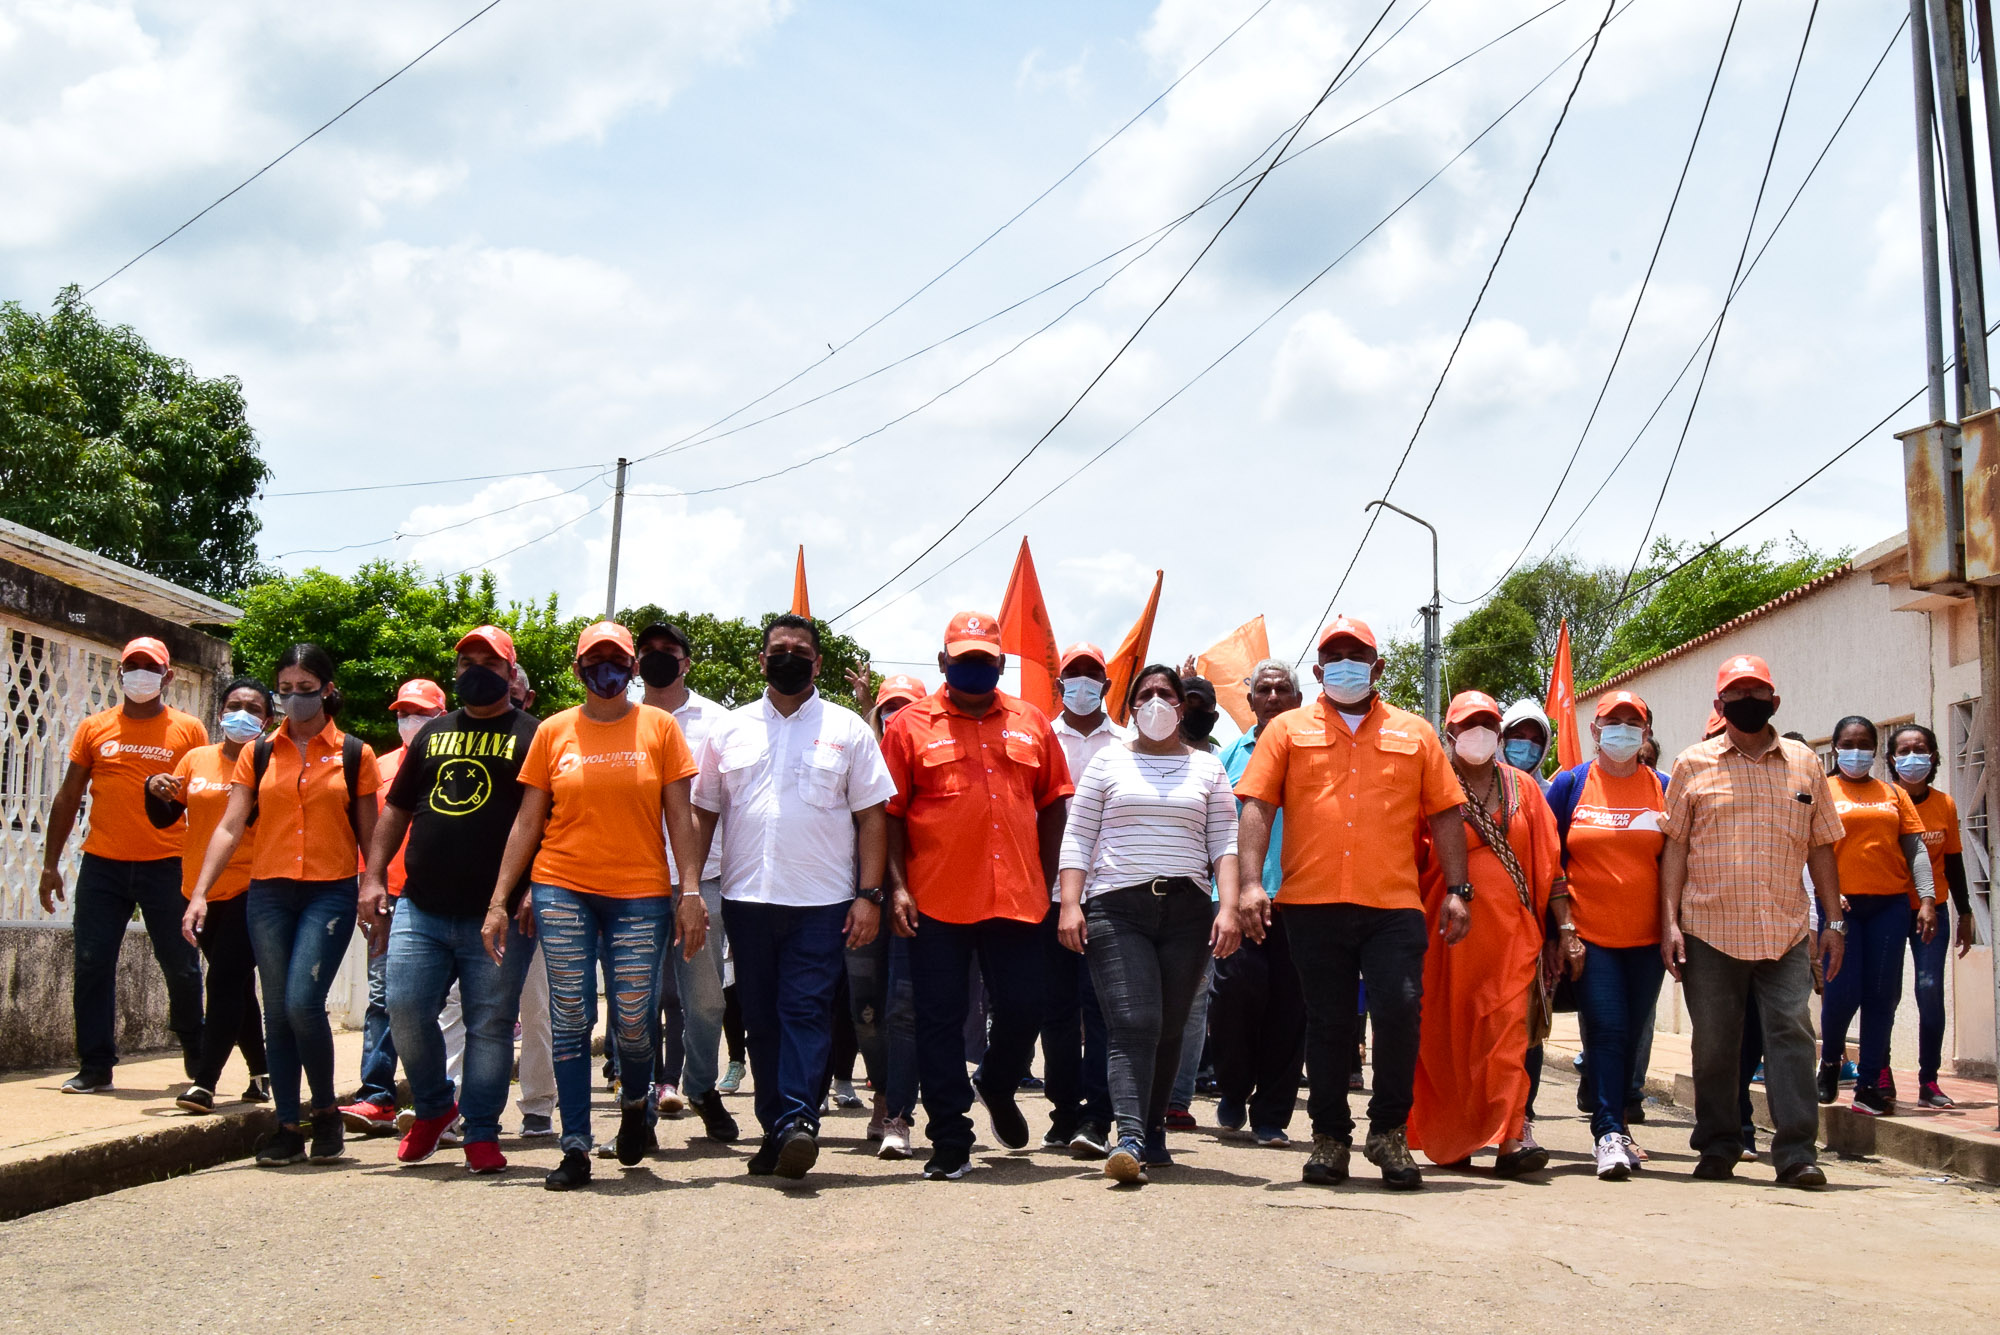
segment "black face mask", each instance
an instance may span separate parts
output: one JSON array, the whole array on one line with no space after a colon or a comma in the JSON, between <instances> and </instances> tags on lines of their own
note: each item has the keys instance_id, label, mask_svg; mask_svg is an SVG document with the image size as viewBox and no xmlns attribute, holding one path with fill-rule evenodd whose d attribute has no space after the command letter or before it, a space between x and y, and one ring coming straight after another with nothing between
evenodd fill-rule
<instances>
[{"instance_id":1,"label":"black face mask","mask_svg":"<svg viewBox=\"0 0 2000 1335\"><path fill-rule=\"evenodd\" d=\"M658 689L670 686L682 676L679 656L667 650L654 650L643 653L638 660L639 675L647 686Z\"/></svg>"},{"instance_id":2,"label":"black face mask","mask_svg":"<svg viewBox=\"0 0 2000 1335\"><path fill-rule=\"evenodd\" d=\"M488 707L506 699L510 690L510 681L495 670L474 664L459 674L454 685L455 694L462 704L477 707Z\"/></svg>"},{"instance_id":3,"label":"black face mask","mask_svg":"<svg viewBox=\"0 0 2000 1335\"><path fill-rule=\"evenodd\" d=\"M1181 732L1184 739L1192 743L1200 743L1209 737L1219 717L1219 712L1214 709L1198 708L1191 701L1185 709L1181 725Z\"/></svg>"},{"instance_id":4,"label":"black face mask","mask_svg":"<svg viewBox=\"0 0 2000 1335\"><path fill-rule=\"evenodd\" d=\"M765 665L766 678L771 687L784 696L802 693L811 682L814 669L814 659L791 651L768 654Z\"/></svg>"},{"instance_id":5,"label":"black face mask","mask_svg":"<svg viewBox=\"0 0 2000 1335\"><path fill-rule=\"evenodd\" d=\"M1776 712L1776 706L1772 701L1748 696L1740 699L1723 703L1720 711L1727 722L1741 732L1748 734L1760 733Z\"/></svg>"}]
</instances>

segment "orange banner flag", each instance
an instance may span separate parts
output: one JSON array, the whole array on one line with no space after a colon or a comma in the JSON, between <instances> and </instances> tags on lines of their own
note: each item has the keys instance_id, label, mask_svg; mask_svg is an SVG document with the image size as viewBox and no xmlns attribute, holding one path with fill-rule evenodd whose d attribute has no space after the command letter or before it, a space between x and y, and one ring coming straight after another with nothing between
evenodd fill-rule
<instances>
[{"instance_id":1,"label":"orange banner flag","mask_svg":"<svg viewBox=\"0 0 2000 1335\"><path fill-rule=\"evenodd\" d=\"M1114 722L1124 724L1128 718L1127 697L1138 672L1147 664L1147 656L1163 580L1163 571L1156 571L1156 579L1140 617L1113 654L1107 666L1108 684L1104 706Z\"/></svg>"},{"instance_id":2,"label":"orange banner flag","mask_svg":"<svg viewBox=\"0 0 2000 1335\"><path fill-rule=\"evenodd\" d=\"M1555 743L1559 768L1566 770L1583 762L1577 725L1570 636L1565 618L1562 622L1544 709L1556 730Z\"/></svg>"},{"instance_id":3,"label":"orange banner flag","mask_svg":"<svg viewBox=\"0 0 2000 1335\"><path fill-rule=\"evenodd\" d=\"M1250 672L1256 663L1271 656L1264 617L1260 614L1196 657L1196 672L1210 681L1216 689L1218 705L1247 733L1255 722L1249 703Z\"/></svg>"},{"instance_id":4,"label":"orange banner flag","mask_svg":"<svg viewBox=\"0 0 2000 1335\"><path fill-rule=\"evenodd\" d=\"M798 549L795 568L794 585L790 613L804 617L811 617L803 553L802 543Z\"/></svg>"},{"instance_id":5,"label":"orange banner flag","mask_svg":"<svg viewBox=\"0 0 2000 1335\"><path fill-rule=\"evenodd\" d=\"M1057 712L1058 650L1027 539L1023 537L999 612L1001 651L1017 656L1020 674L1019 697L1053 720Z\"/></svg>"}]
</instances>

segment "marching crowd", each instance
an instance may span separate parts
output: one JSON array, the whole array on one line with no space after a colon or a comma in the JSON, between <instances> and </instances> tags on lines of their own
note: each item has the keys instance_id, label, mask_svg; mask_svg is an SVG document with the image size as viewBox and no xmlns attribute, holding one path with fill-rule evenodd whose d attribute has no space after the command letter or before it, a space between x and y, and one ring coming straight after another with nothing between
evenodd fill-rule
<instances>
[{"instance_id":1,"label":"marching crowd","mask_svg":"<svg viewBox=\"0 0 2000 1335\"><path fill-rule=\"evenodd\" d=\"M910 676L850 676L865 717L819 694L820 634L811 619L780 614L763 631L761 696L730 710L688 689L691 643L675 625L591 624L575 646L585 703L541 720L507 631L482 625L458 641L453 693L415 679L394 697L402 746L381 756L340 725L339 665L310 643L281 654L271 683L239 677L221 692L220 741L161 697L174 669L161 642L138 638L123 649L120 703L82 722L49 823L40 897L48 912L65 892L60 860L86 793L92 807L74 892L76 1073L65 1093L111 1088L118 948L136 909L150 933L190 1080L178 1104L210 1113L232 1049L253 1072L244 1099L271 1102L279 1128L256 1152L264 1166L340 1159L346 1131L401 1131L397 1159L414 1164L455 1143L473 1173L504 1171L500 1125L518 1060L522 1136L560 1135L554 1191L587 1185L594 1153L630 1167L659 1151L656 1120L693 1110L715 1142L740 1138L725 1101L749 1067L760 1139L747 1171L798 1179L814 1166L828 1103L853 1107L857 1055L875 1092L868 1134L883 1159L908 1159L921 1103L931 1180L960 1179L971 1166L976 1098L1007 1149L1034 1135L1018 1101L1040 1048L1048 1149L1099 1160L1114 1181L1139 1184L1174 1164L1167 1133L1192 1128L1196 1086L1211 1071L1220 1128L1283 1147L1303 1084L1311 1139L1303 1180L1333 1186L1348 1178L1367 1036L1373 1039L1363 1156L1392 1190L1424 1184L1413 1150L1453 1169L1488 1151L1503 1178L1545 1169L1533 1113L1555 993L1574 998L1598 1177L1620 1181L1647 1160L1632 1138L1664 975L1680 980L1693 1023L1696 1178L1727 1178L1757 1156L1747 1086L1766 1086L1777 1182L1819 1187L1816 1104L1838 1099L1848 1030L1860 1017L1854 1111L1894 1112L1887 1054L1907 947L1917 958L1921 1101L1938 1105L1948 913L1937 904L1940 873L1956 907L1961 948L1972 932L1957 821L1929 730L1841 720L1829 770L1799 735L1776 733L1777 685L1761 658L1734 656L1720 666L1707 736L1660 772L1647 702L1619 689L1596 700L1593 760L1541 780L1551 725L1539 709L1466 690L1449 701L1442 734L1376 693L1384 665L1368 625L1339 616L1319 636L1311 702L1290 665L1266 659L1246 681L1255 727L1218 750L1216 692L1191 666L1146 665L1124 689L1128 729L1107 715L1107 655L1085 642L1061 654L1057 717L997 689L1005 661L995 619L961 612L945 630L937 690ZM326 998L356 926L369 940L369 1003L359 1092L340 1102ZM619 1119L608 1141L593 1135L593 1040L601 999ZM400 1060L412 1106L396 1106Z\"/></svg>"}]
</instances>

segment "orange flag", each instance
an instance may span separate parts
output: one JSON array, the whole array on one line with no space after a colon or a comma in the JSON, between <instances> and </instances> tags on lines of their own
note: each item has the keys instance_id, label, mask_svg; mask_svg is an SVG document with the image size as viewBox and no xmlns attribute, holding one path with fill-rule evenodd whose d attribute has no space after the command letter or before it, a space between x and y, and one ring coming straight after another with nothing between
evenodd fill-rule
<instances>
[{"instance_id":1,"label":"orange flag","mask_svg":"<svg viewBox=\"0 0 2000 1335\"><path fill-rule=\"evenodd\" d=\"M1020 673L1019 697L1054 720L1057 712L1056 687L1058 668L1058 649L1026 537L1023 537L999 613L1001 651L1018 657Z\"/></svg>"},{"instance_id":2,"label":"orange flag","mask_svg":"<svg viewBox=\"0 0 2000 1335\"><path fill-rule=\"evenodd\" d=\"M1163 571L1156 571L1156 579L1141 615L1112 656L1107 666L1108 682L1104 707L1114 721L1123 725L1127 720L1126 698L1139 671L1145 666L1163 579Z\"/></svg>"},{"instance_id":3,"label":"orange flag","mask_svg":"<svg viewBox=\"0 0 2000 1335\"><path fill-rule=\"evenodd\" d=\"M811 617L802 545L798 549L795 570L794 585L790 613L804 617Z\"/></svg>"},{"instance_id":4,"label":"orange flag","mask_svg":"<svg viewBox=\"0 0 2000 1335\"><path fill-rule=\"evenodd\" d=\"M1555 741L1559 767L1566 770L1583 762L1577 730L1570 636L1565 618L1562 623L1544 708L1556 730Z\"/></svg>"},{"instance_id":5,"label":"orange flag","mask_svg":"<svg viewBox=\"0 0 2000 1335\"><path fill-rule=\"evenodd\" d=\"M1215 686L1219 706L1227 712L1241 730L1246 732L1254 725L1254 716L1248 701L1250 671L1256 663L1271 656L1264 619L1260 614L1199 655L1196 660L1196 671Z\"/></svg>"}]
</instances>

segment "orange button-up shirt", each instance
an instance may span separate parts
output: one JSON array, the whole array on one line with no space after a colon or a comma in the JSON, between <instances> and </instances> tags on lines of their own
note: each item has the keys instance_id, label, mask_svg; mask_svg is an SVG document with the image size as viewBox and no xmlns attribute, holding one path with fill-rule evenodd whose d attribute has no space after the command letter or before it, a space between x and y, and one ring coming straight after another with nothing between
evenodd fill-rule
<instances>
[{"instance_id":1,"label":"orange button-up shirt","mask_svg":"<svg viewBox=\"0 0 2000 1335\"><path fill-rule=\"evenodd\" d=\"M342 763L343 734L331 719L306 745L302 753L287 727L273 736L271 756L258 792L258 820L244 836L254 840L251 867L252 880L291 879L310 881L336 881L356 877L357 841L349 821ZM372 798L382 785L373 748L363 745L356 779L357 799ZM233 784L248 788L255 782L254 746L245 746L238 756Z\"/></svg>"},{"instance_id":2,"label":"orange button-up shirt","mask_svg":"<svg viewBox=\"0 0 2000 1335\"><path fill-rule=\"evenodd\" d=\"M1040 854L1037 813L1074 791L1064 754L1043 714L1019 699L999 692L985 715L976 718L956 708L943 688L896 713L883 739L882 751L898 789L887 805L888 814L906 820L905 875L920 913L945 922L972 923L996 917L1038 923L1048 914L1049 897Z\"/></svg>"},{"instance_id":3,"label":"orange button-up shirt","mask_svg":"<svg viewBox=\"0 0 2000 1335\"><path fill-rule=\"evenodd\" d=\"M1277 900L1283 904L1347 903L1379 908L1423 910L1423 902L1414 852L1420 822L1465 800L1435 731L1419 716L1376 700L1355 731L1325 697L1264 724L1248 766L1235 788L1238 798L1259 800L1283 809L1285 824L1280 860L1283 882Z\"/></svg>"}]
</instances>

